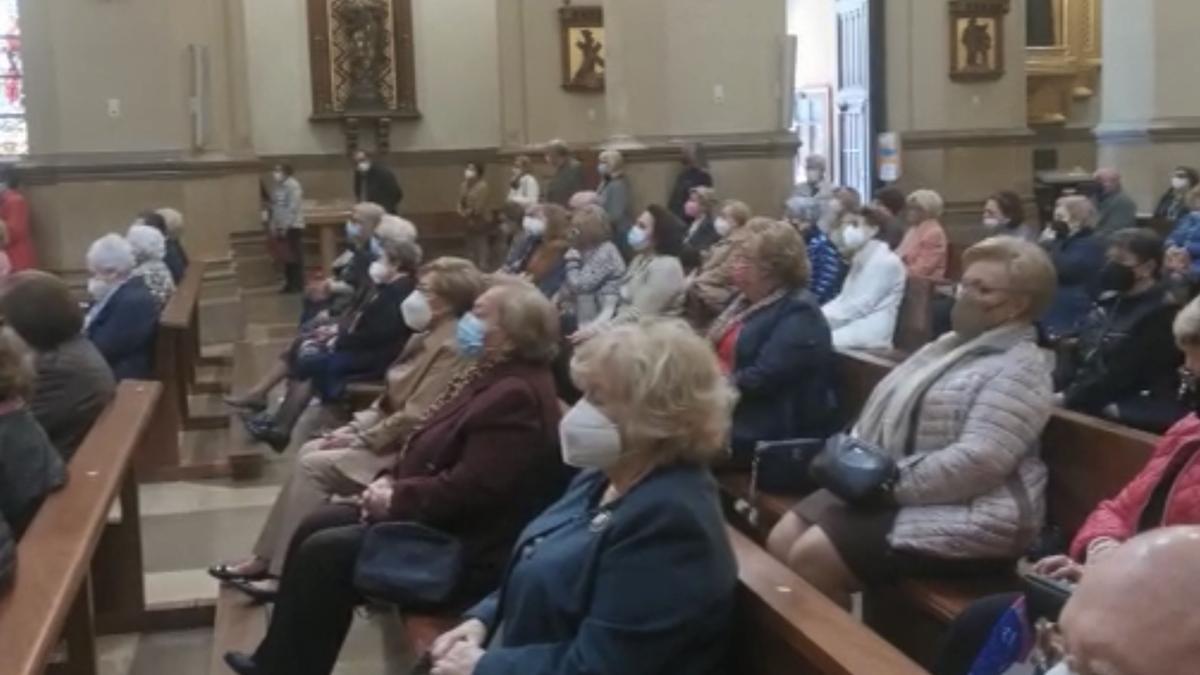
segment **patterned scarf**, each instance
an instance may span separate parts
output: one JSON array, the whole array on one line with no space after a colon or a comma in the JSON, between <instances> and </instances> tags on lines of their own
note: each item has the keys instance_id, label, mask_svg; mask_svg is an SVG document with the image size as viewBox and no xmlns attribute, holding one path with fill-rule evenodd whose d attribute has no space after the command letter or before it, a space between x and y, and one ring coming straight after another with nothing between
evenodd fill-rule
<instances>
[{"instance_id":1,"label":"patterned scarf","mask_svg":"<svg viewBox=\"0 0 1200 675\"><path fill-rule=\"evenodd\" d=\"M413 429L407 436L404 444L399 453L400 459L405 456L413 439L425 428L430 420L443 408L458 397L460 393L469 386L492 371L501 363L493 359L484 358L474 361L459 369L449 382L443 391L423 412Z\"/></svg>"},{"instance_id":2,"label":"patterned scarf","mask_svg":"<svg viewBox=\"0 0 1200 675\"><path fill-rule=\"evenodd\" d=\"M743 294L739 294L718 317L709 329L707 336L711 343L715 345L720 343L730 329L739 324L743 323L746 318L781 299L787 293L787 289L780 288L756 302L752 303Z\"/></svg>"}]
</instances>

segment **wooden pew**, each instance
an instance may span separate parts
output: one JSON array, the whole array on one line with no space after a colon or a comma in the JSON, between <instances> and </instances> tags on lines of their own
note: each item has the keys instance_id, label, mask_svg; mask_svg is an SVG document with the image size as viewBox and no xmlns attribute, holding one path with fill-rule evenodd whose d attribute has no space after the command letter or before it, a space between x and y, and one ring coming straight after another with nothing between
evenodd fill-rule
<instances>
[{"instance_id":1,"label":"wooden pew","mask_svg":"<svg viewBox=\"0 0 1200 675\"><path fill-rule=\"evenodd\" d=\"M1066 538L1072 536L1099 501L1113 496L1143 467L1159 437L1064 409L1054 409L1042 437L1042 457L1048 468L1047 503L1048 522L1060 527ZM869 623L919 661L926 662L944 626L975 600L992 593L1015 589L1017 580L1012 574L999 577L960 581L930 580L907 580L895 588L874 590L865 597L864 613ZM855 418L876 384L888 373L895 363L877 355L848 351L839 354L842 400L851 419ZM759 516L756 523L745 522L744 509L734 509L738 500L745 501L749 485L746 475L731 474L720 477L724 502L734 522L752 535L764 541L771 528L797 498L760 494L753 506Z\"/></svg>"},{"instance_id":2,"label":"wooden pew","mask_svg":"<svg viewBox=\"0 0 1200 675\"><path fill-rule=\"evenodd\" d=\"M150 437L147 433L161 393L161 385L151 382L125 381L119 385L115 399L98 419L68 466L68 485L47 498L17 546L18 564L14 586L0 600L0 673L7 675L36 675L43 672L61 638L67 642L67 662L58 672L74 675L91 675L97 672L95 637L98 633L137 630L143 625L145 604L137 484L131 469L135 454ZM106 526L111 506L120 497L121 523Z\"/></svg>"}]
</instances>

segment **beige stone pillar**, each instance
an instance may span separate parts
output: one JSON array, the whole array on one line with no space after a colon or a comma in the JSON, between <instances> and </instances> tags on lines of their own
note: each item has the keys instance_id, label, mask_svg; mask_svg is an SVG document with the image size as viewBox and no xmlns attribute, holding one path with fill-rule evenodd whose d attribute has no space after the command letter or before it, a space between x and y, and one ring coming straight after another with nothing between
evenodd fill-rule
<instances>
[{"instance_id":1,"label":"beige stone pillar","mask_svg":"<svg viewBox=\"0 0 1200 675\"><path fill-rule=\"evenodd\" d=\"M1189 55L1195 42L1195 29L1200 23L1200 3L1189 0L1157 0L1153 2L1124 2L1111 0L1102 3L1103 59L1101 97L1101 119L1095 130L1098 147L1098 165L1118 168L1124 176L1126 188L1137 201L1141 212L1150 213L1164 188L1174 166L1200 164L1200 100L1190 82L1195 80L1196 67Z\"/></svg>"}]
</instances>

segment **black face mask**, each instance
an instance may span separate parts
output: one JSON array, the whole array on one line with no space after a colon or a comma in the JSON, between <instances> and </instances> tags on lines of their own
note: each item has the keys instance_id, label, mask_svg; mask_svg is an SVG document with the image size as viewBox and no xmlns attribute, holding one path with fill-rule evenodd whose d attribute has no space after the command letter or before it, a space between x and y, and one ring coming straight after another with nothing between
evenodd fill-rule
<instances>
[{"instance_id":1,"label":"black face mask","mask_svg":"<svg viewBox=\"0 0 1200 675\"><path fill-rule=\"evenodd\" d=\"M1099 279L1101 291L1113 291L1120 294L1124 294L1130 291L1136 284L1136 276L1132 268L1116 262L1111 261L1106 263L1100 272Z\"/></svg>"},{"instance_id":2,"label":"black face mask","mask_svg":"<svg viewBox=\"0 0 1200 675\"><path fill-rule=\"evenodd\" d=\"M1056 220L1051 223L1052 231L1059 237L1065 237L1069 235L1070 231L1069 225L1064 221Z\"/></svg>"},{"instance_id":3,"label":"black face mask","mask_svg":"<svg viewBox=\"0 0 1200 675\"><path fill-rule=\"evenodd\" d=\"M1178 396L1180 403L1190 411L1200 416L1200 383L1197 383L1195 376L1185 371L1180 371L1180 386Z\"/></svg>"}]
</instances>

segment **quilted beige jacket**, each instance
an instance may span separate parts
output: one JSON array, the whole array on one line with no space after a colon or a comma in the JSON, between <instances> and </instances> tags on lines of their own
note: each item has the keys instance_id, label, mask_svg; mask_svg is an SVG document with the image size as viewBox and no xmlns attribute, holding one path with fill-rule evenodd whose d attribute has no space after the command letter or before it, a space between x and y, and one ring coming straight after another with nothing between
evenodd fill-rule
<instances>
[{"instance_id":1,"label":"quilted beige jacket","mask_svg":"<svg viewBox=\"0 0 1200 675\"><path fill-rule=\"evenodd\" d=\"M889 539L894 548L942 558L961 559L1011 558L1019 556L1039 532L1044 519L1047 472L1039 456L1039 439L1052 407L1052 362L1033 342L1023 342L1004 353L976 358L958 366L941 377L926 393L920 407L912 454L901 461L901 475L895 494L901 509Z\"/></svg>"}]
</instances>

